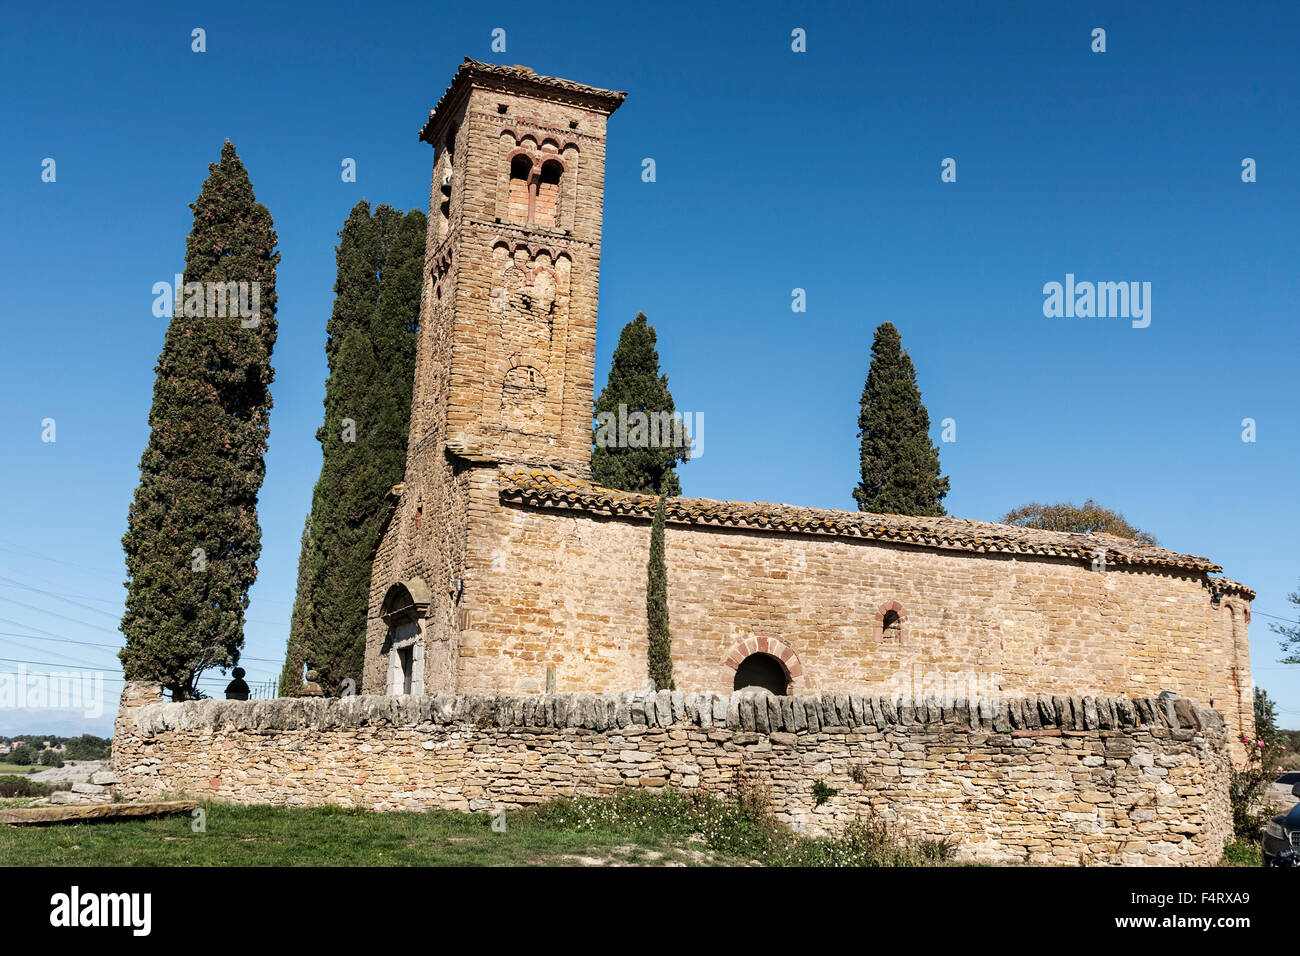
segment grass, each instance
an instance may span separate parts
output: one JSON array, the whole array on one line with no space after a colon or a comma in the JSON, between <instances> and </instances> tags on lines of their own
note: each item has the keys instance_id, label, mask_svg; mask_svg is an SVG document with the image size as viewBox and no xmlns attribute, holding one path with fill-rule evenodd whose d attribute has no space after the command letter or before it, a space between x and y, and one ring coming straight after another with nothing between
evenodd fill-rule
<instances>
[{"instance_id":1,"label":"grass","mask_svg":"<svg viewBox=\"0 0 1300 956\"><path fill-rule=\"evenodd\" d=\"M1235 840L1224 847L1224 854L1220 865L1235 867L1260 867L1262 863L1262 853L1259 841L1251 841Z\"/></svg>"},{"instance_id":2,"label":"grass","mask_svg":"<svg viewBox=\"0 0 1300 956\"><path fill-rule=\"evenodd\" d=\"M762 796L689 793L668 789L659 792L629 791L614 797L560 801L506 814L504 832L494 832L489 815L444 811L379 813L335 807L285 808L204 803L206 832L194 833L190 816L70 825L9 828L0 844L0 865L124 866L137 865L367 866L570 865L897 865L945 863L953 854L950 845L902 839L881 822L858 823L836 839L800 837L775 821Z\"/></svg>"},{"instance_id":3,"label":"grass","mask_svg":"<svg viewBox=\"0 0 1300 956\"><path fill-rule=\"evenodd\" d=\"M5 762L0 762L0 775L23 775L40 771L49 768L37 766L12 764Z\"/></svg>"},{"instance_id":4,"label":"grass","mask_svg":"<svg viewBox=\"0 0 1300 956\"><path fill-rule=\"evenodd\" d=\"M504 833L492 832L489 816L446 811L378 813L331 807L293 809L204 803L206 832L192 832L193 818L183 815L144 820L10 829L0 847L0 865L122 866L126 865L375 866L552 865L568 862L672 862L689 857L670 841L655 835L608 829L596 833L560 828L529 826L510 813Z\"/></svg>"}]
</instances>

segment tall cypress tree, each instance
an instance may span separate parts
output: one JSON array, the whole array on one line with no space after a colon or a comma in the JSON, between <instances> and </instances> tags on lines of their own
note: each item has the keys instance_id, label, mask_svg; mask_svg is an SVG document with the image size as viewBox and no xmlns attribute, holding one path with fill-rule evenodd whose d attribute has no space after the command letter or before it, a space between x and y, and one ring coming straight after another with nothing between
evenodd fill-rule
<instances>
[{"instance_id":1,"label":"tall cypress tree","mask_svg":"<svg viewBox=\"0 0 1300 956\"><path fill-rule=\"evenodd\" d=\"M334 308L328 324L326 350L330 371L326 386L324 422L317 434L323 450L322 470L313 494L308 574L300 577L298 601L306 610L307 624L292 636L285 663L300 659L320 673L319 682L328 691L337 691L346 677L361 680L371 568L386 492L403 477L413 384L417 320L421 287L426 220L419 210L405 214L382 204L373 213L363 200L353 208L339 236Z\"/></svg>"},{"instance_id":2,"label":"tall cypress tree","mask_svg":"<svg viewBox=\"0 0 1300 956\"><path fill-rule=\"evenodd\" d=\"M676 408L668 386L668 377L660 372L656 332L641 312L622 331L612 361L608 381L594 407L597 424L593 432L592 471L594 482L609 488L649 494L681 495L682 491L675 465L689 458L689 439L682 431L663 427L665 416L673 416Z\"/></svg>"},{"instance_id":3,"label":"tall cypress tree","mask_svg":"<svg viewBox=\"0 0 1300 956\"><path fill-rule=\"evenodd\" d=\"M193 227L187 241L184 294L177 301L157 366L148 442L140 463L141 479L128 513L128 529L123 540L128 575L126 609L121 625L127 644L120 653L127 679L159 681L177 700L196 696L198 678L206 668L234 666L242 649L244 616L261 546L256 506L265 470L273 373L270 361L276 335L276 237L270 212L256 200L251 182L232 144L227 141L193 205ZM249 283L249 313L256 295L256 315L243 316L228 307L226 283Z\"/></svg>"},{"instance_id":4,"label":"tall cypress tree","mask_svg":"<svg viewBox=\"0 0 1300 956\"><path fill-rule=\"evenodd\" d=\"M666 497L660 495L652 521L647 574L647 610L648 642L647 655L649 676L656 690L675 690L671 652L671 638L667 608L667 581L665 555Z\"/></svg>"},{"instance_id":5,"label":"tall cypress tree","mask_svg":"<svg viewBox=\"0 0 1300 956\"><path fill-rule=\"evenodd\" d=\"M285 661L279 683L280 696L294 696L303 683L303 670L307 648L307 630L310 619L310 589L308 585L310 570L311 541L310 534L311 521L310 514L306 517L301 539L297 578L296 595L291 615L290 629Z\"/></svg>"},{"instance_id":6,"label":"tall cypress tree","mask_svg":"<svg viewBox=\"0 0 1300 956\"><path fill-rule=\"evenodd\" d=\"M901 515L936 516L947 514L941 502L949 491L949 479L941 476L938 448L929 440L929 416L921 398L912 361L901 345L901 336L893 324L885 322L876 329L872 347L870 369L861 398L859 420L861 480L853 492L860 511Z\"/></svg>"}]
</instances>

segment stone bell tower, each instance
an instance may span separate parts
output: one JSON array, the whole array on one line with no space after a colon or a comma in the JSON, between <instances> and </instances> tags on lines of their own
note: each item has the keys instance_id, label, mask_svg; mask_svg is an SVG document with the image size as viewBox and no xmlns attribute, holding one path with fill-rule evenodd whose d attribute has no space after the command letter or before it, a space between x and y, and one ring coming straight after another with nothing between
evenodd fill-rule
<instances>
[{"instance_id":1,"label":"stone bell tower","mask_svg":"<svg viewBox=\"0 0 1300 956\"><path fill-rule=\"evenodd\" d=\"M422 309L420 350L410 442L421 442L445 411L445 446L468 461L546 465L584 477L589 475L596 319L604 179L606 120L626 95L540 75L527 68L493 66L466 59L419 135L436 149L426 253L428 273Z\"/></svg>"},{"instance_id":2,"label":"stone bell tower","mask_svg":"<svg viewBox=\"0 0 1300 956\"><path fill-rule=\"evenodd\" d=\"M582 479L590 476L594 363L607 119L626 95L536 74L525 66L496 66L465 59L419 134L435 148L409 441L404 481L392 491L392 510L376 550L372 574L363 684L365 693L418 694L457 690L463 632L472 627L470 608L490 572L474 554L488 531L498 468L545 467Z\"/></svg>"}]
</instances>

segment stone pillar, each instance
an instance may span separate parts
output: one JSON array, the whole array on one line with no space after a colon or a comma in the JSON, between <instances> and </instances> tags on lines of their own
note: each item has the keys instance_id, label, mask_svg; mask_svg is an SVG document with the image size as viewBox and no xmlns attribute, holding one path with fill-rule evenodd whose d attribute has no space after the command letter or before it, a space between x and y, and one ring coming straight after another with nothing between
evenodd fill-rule
<instances>
[{"instance_id":1,"label":"stone pillar","mask_svg":"<svg viewBox=\"0 0 1300 956\"><path fill-rule=\"evenodd\" d=\"M163 688L158 682L126 682L121 695L118 713L115 721L113 743L111 753L112 767L120 783L125 783L126 771L135 764L134 753L137 744L134 723L136 713L146 705L163 702Z\"/></svg>"}]
</instances>

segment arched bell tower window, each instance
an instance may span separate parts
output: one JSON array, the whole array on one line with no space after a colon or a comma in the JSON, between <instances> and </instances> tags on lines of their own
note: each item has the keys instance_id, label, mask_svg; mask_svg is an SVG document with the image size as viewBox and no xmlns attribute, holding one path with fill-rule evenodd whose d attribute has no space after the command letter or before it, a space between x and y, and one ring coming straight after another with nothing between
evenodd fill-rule
<instances>
[{"instance_id":1,"label":"arched bell tower window","mask_svg":"<svg viewBox=\"0 0 1300 956\"><path fill-rule=\"evenodd\" d=\"M560 184L564 169L563 162L556 158L543 158L522 150L513 154L510 159L507 215L511 222L554 228L559 225L560 196Z\"/></svg>"},{"instance_id":2,"label":"arched bell tower window","mask_svg":"<svg viewBox=\"0 0 1300 956\"><path fill-rule=\"evenodd\" d=\"M548 160L542 164L535 201L534 220L538 226L554 227L558 225L559 193L562 165L557 160Z\"/></svg>"},{"instance_id":3,"label":"arched bell tower window","mask_svg":"<svg viewBox=\"0 0 1300 956\"><path fill-rule=\"evenodd\" d=\"M531 181L533 162L527 155L519 154L511 159L510 172L509 205L509 217L512 222L526 223L531 220L533 197L533 185Z\"/></svg>"}]
</instances>

